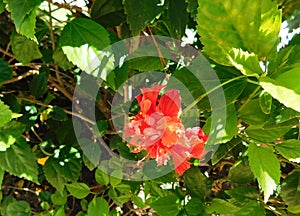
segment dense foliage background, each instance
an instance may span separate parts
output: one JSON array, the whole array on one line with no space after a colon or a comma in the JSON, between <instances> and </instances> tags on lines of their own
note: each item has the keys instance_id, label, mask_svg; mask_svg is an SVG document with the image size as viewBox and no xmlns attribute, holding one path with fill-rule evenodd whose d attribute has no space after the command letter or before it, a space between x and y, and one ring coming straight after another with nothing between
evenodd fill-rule
<instances>
[{"instance_id":1,"label":"dense foliage background","mask_svg":"<svg viewBox=\"0 0 300 216\"><path fill-rule=\"evenodd\" d=\"M299 27L300 1L294 0L178 0L84 0L79 8L77 1L27 0L0 0L0 82L1 86L0 109L0 180L2 187L0 212L2 216L29 215L98 215L300 215L300 136L299 132L300 102L300 38L297 34L283 47L278 50L280 28L283 21L287 22L289 31ZM82 120L87 124L81 126L90 129L90 141L96 129L102 135L108 147L125 158L137 160L143 156L133 153L112 128L110 112L112 99L116 91L128 77L148 71L160 71L176 78L187 87L193 97L198 101L198 114L201 118L200 124L209 135L210 116L212 112L207 94L192 73L181 64L168 59L153 57L136 58L117 68L107 77L103 77L97 98L95 122L72 110L72 97L75 86L83 73L88 80L100 77L86 70L96 53L119 40L138 35L147 35L150 41L156 39L150 35L161 35L189 42L208 60L220 79L227 105L226 127L221 129L222 136L213 144L219 147L206 164L195 160L193 167L180 176L174 172L153 180L134 182L123 180L112 175L108 175L96 166L101 159L101 152L95 143L88 141L86 152L100 152L96 158L89 158L79 145L73 129L72 116ZM111 159L105 162L110 172L121 171ZM134 46L129 49L134 53ZM185 54L192 58L193 54Z\"/></svg>"}]
</instances>

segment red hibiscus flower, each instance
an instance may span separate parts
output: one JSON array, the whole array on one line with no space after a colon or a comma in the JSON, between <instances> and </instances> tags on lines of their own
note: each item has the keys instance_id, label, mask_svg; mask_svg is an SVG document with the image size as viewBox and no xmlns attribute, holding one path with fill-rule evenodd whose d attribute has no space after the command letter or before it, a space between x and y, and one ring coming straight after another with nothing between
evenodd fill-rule
<instances>
[{"instance_id":1,"label":"red hibiscus flower","mask_svg":"<svg viewBox=\"0 0 300 216\"><path fill-rule=\"evenodd\" d=\"M156 85L152 88L141 88L142 94L136 97L140 107L140 109L137 115L132 117L129 123L126 124L125 129L124 138L130 138L128 144L133 147L132 152L136 153L145 150L149 153L145 156L156 160L158 165L165 165L172 157L175 167L175 172L181 175L188 169L190 168L190 164L189 160L192 158L200 159L204 151L204 144L208 138L199 127L185 129L179 117L181 106L181 100L178 89L167 90L159 99L159 92L167 86L161 85Z\"/></svg>"}]
</instances>

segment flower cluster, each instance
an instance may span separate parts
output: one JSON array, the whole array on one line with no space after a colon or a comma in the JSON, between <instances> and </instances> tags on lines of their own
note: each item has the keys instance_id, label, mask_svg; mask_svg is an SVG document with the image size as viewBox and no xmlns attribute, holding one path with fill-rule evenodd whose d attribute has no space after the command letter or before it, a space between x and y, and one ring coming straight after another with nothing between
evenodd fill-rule
<instances>
[{"instance_id":1,"label":"flower cluster","mask_svg":"<svg viewBox=\"0 0 300 216\"><path fill-rule=\"evenodd\" d=\"M175 172L181 175L190 167L189 159L192 158L200 159L204 151L204 144L208 138L200 127L189 128L185 129L179 117L179 113L181 108L181 100L178 89L167 90L159 99L159 92L167 86L157 84L151 88L141 88L142 94L136 97L136 98L140 107L138 114L132 117L129 123L126 124L125 129L124 138L130 138L128 144L134 149L131 151L137 153L143 150L147 151L147 157L154 158L157 162L158 165L165 165L172 157L175 167Z\"/></svg>"}]
</instances>

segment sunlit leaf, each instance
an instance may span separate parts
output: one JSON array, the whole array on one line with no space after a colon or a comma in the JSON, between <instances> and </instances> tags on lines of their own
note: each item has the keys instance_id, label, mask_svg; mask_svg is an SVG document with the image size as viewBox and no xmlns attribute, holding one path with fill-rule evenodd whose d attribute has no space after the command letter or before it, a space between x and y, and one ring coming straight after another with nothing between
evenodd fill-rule
<instances>
[{"instance_id":1,"label":"sunlit leaf","mask_svg":"<svg viewBox=\"0 0 300 216\"><path fill-rule=\"evenodd\" d=\"M198 4L199 2L197 21L198 25L197 30L201 37L201 41L207 54L215 61L224 65L232 65L232 63L228 60L227 55L232 48L240 48L245 51L256 53L259 58L269 56L270 52L278 43L278 36L281 24L281 11L278 9L275 1L267 0L253 0L255 1L241 0L226 1L218 0L198 0Z\"/></svg>"},{"instance_id":2,"label":"sunlit leaf","mask_svg":"<svg viewBox=\"0 0 300 216\"><path fill-rule=\"evenodd\" d=\"M285 106L293 109L299 112L300 112L300 89L299 85L300 81L300 68L296 68L291 70L290 70L280 75L274 80L267 77L261 78L260 81L260 85L271 95L280 102L284 104Z\"/></svg>"},{"instance_id":3,"label":"sunlit leaf","mask_svg":"<svg viewBox=\"0 0 300 216\"><path fill-rule=\"evenodd\" d=\"M3 101L0 100L0 127L4 126L7 123L12 119L12 112L7 105L5 105Z\"/></svg>"},{"instance_id":4,"label":"sunlit leaf","mask_svg":"<svg viewBox=\"0 0 300 216\"><path fill-rule=\"evenodd\" d=\"M35 35L34 37L35 29L36 11L38 7L41 3L43 1L39 0L4 0L5 3L7 3L9 11L11 12L11 17L13 20L16 27L17 32L23 35L24 35L28 38L34 40L36 40Z\"/></svg>"},{"instance_id":5,"label":"sunlit leaf","mask_svg":"<svg viewBox=\"0 0 300 216\"><path fill-rule=\"evenodd\" d=\"M242 49L233 48L229 53L228 57L231 64L239 70L241 71L241 73L247 76L253 76L258 77L262 72L261 68L260 67L257 55L253 53L249 53L246 51L240 50Z\"/></svg>"},{"instance_id":6,"label":"sunlit leaf","mask_svg":"<svg viewBox=\"0 0 300 216\"><path fill-rule=\"evenodd\" d=\"M264 192L264 202L266 203L270 197L276 189L277 185L279 184L281 172L280 174L280 165L278 160L276 156L270 149L260 146L258 146L254 143L250 143L248 149L249 164L254 175L257 179L259 184Z\"/></svg>"}]
</instances>

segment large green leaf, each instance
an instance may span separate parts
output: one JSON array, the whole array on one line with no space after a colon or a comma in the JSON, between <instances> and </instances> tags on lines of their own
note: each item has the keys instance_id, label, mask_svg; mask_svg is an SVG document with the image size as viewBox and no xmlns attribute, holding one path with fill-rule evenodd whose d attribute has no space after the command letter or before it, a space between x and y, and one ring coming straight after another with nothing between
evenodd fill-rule
<instances>
[{"instance_id":1,"label":"large green leaf","mask_svg":"<svg viewBox=\"0 0 300 216\"><path fill-rule=\"evenodd\" d=\"M176 215L178 214L180 210L180 206L178 197L174 195L170 195L168 196L162 197L156 200L152 203L150 205L159 215L163 216Z\"/></svg>"},{"instance_id":2,"label":"large green leaf","mask_svg":"<svg viewBox=\"0 0 300 216\"><path fill-rule=\"evenodd\" d=\"M8 63L1 58L0 59L0 84L4 81L5 81L11 78L12 76L12 70L9 66Z\"/></svg>"},{"instance_id":3,"label":"large green leaf","mask_svg":"<svg viewBox=\"0 0 300 216\"><path fill-rule=\"evenodd\" d=\"M160 0L125 0L124 3L125 8L125 12L127 15L127 21L129 25L131 31L134 36L139 34L142 29L164 10L164 5L162 5Z\"/></svg>"},{"instance_id":4,"label":"large green leaf","mask_svg":"<svg viewBox=\"0 0 300 216\"><path fill-rule=\"evenodd\" d=\"M278 160L275 154L268 148L256 145L255 143L250 143L248 149L249 164L254 175L257 179L259 184L264 192L264 202L266 203L270 197L276 189L276 186L279 184L281 172L280 174L280 165Z\"/></svg>"},{"instance_id":5,"label":"large green leaf","mask_svg":"<svg viewBox=\"0 0 300 216\"><path fill-rule=\"evenodd\" d=\"M5 103L0 100L0 127L4 126L7 123L12 119L12 112L7 105L3 104Z\"/></svg>"},{"instance_id":6,"label":"large green leaf","mask_svg":"<svg viewBox=\"0 0 300 216\"><path fill-rule=\"evenodd\" d=\"M99 24L89 19L82 18L78 18L74 19L65 26L61 34L60 41L60 45L63 51L71 62L76 65L82 70L94 76L98 76L105 79L106 75L105 72L114 69L112 54L108 52L106 53L100 51L102 50L110 45L110 40L109 35L105 28Z\"/></svg>"},{"instance_id":7,"label":"large green leaf","mask_svg":"<svg viewBox=\"0 0 300 216\"><path fill-rule=\"evenodd\" d=\"M276 139L279 138L285 134L294 126L298 124L298 120L296 119L292 119L288 121L282 123L276 124L275 120L272 119L268 121L263 125L262 126L258 125L250 125L245 131L247 132L248 136L254 139L264 142L272 142Z\"/></svg>"},{"instance_id":8,"label":"large green leaf","mask_svg":"<svg viewBox=\"0 0 300 216\"><path fill-rule=\"evenodd\" d=\"M300 193L299 189L300 185L300 170L296 170L291 173L283 180L282 185L281 195L286 204L290 207L300 205Z\"/></svg>"},{"instance_id":9,"label":"large green leaf","mask_svg":"<svg viewBox=\"0 0 300 216\"><path fill-rule=\"evenodd\" d=\"M0 127L0 152L2 151L6 151L6 149L13 145L18 138L21 137L21 136L25 129L25 126L19 122L15 121L11 121L2 127Z\"/></svg>"},{"instance_id":10,"label":"large green leaf","mask_svg":"<svg viewBox=\"0 0 300 216\"><path fill-rule=\"evenodd\" d=\"M58 191L62 192L67 181L76 181L78 178L80 174L81 168L81 162L80 155L77 149L76 149L72 147L65 146L61 146L59 149L55 150L55 154L47 160L43 168L45 173L46 178Z\"/></svg>"},{"instance_id":11,"label":"large green leaf","mask_svg":"<svg viewBox=\"0 0 300 216\"><path fill-rule=\"evenodd\" d=\"M300 85L299 87L300 79L300 69L299 67L288 71L280 75L274 79L274 80L267 77L261 78L260 81L260 85L271 95L280 102L284 104L285 106L293 109L299 112L300 112Z\"/></svg>"},{"instance_id":12,"label":"large green leaf","mask_svg":"<svg viewBox=\"0 0 300 216\"><path fill-rule=\"evenodd\" d=\"M30 39L34 39L36 40L34 35L35 31L36 13L36 11L38 7L41 3L43 1L39 0L4 0L5 3L7 3L9 11L11 12L11 17L13 20L16 27L17 32L25 36Z\"/></svg>"},{"instance_id":13,"label":"large green leaf","mask_svg":"<svg viewBox=\"0 0 300 216\"><path fill-rule=\"evenodd\" d=\"M195 167L192 167L184 173L183 177L185 185L189 193L192 197L198 197L202 199L203 200L209 195L211 188L211 182L200 172L199 168Z\"/></svg>"},{"instance_id":14,"label":"large green leaf","mask_svg":"<svg viewBox=\"0 0 300 216\"><path fill-rule=\"evenodd\" d=\"M11 40L12 50L18 61L24 64L27 64L31 62L32 60L41 58L42 56L37 44L33 41L19 34L14 31L11 35Z\"/></svg>"},{"instance_id":15,"label":"large green leaf","mask_svg":"<svg viewBox=\"0 0 300 216\"><path fill-rule=\"evenodd\" d=\"M22 178L23 177L34 182L38 182L38 167L36 162L35 157L30 147L23 138L19 138L14 145L13 145L4 152L0 152L0 167L10 173L17 176Z\"/></svg>"},{"instance_id":16,"label":"large green leaf","mask_svg":"<svg viewBox=\"0 0 300 216\"><path fill-rule=\"evenodd\" d=\"M88 208L87 215L90 216L96 216L94 215L101 216L105 216L109 215L109 205L107 201L104 198L100 197L99 198L95 198L89 203Z\"/></svg>"},{"instance_id":17,"label":"large green leaf","mask_svg":"<svg viewBox=\"0 0 300 216\"><path fill-rule=\"evenodd\" d=\"M240 48L245 51L252 52L258 55L259 58L268 56L272 48L276 47L278 43L278 36L281 24L281 11L278 9L275 1L267 0L255 0L251 1L245 0L234 0L230 1L216 0L198 0L198 4L199 2L197 21L198 25L197 30L201 37L201 42L204 44L206 53L215 61L224 65L232 65L227 56L229 52L232 48Z\"/></svg>"},{"instance_id":18,"label":"large green leaf","mask_svg":"<svg viewBox=\"0 0 300 216\"><path fill-rule=\"evenodd\" d=\"M284 157L292 161L300 163L300 141L298 140L290 139L292 140L287 140L281 143L276 145L275 147L278 152Z\"/></svg>"}]
</instances>

